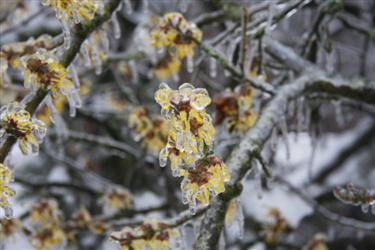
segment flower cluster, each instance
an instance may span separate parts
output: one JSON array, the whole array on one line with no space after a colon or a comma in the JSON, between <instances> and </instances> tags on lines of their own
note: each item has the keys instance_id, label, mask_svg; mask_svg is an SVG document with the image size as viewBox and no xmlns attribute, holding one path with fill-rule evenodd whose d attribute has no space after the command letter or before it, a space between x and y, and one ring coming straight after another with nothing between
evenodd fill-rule
<instances>
[{"instance_id":1,"label":"flower cluster","mask_svg":"<svg viewBox=\"0 0 375 250\"><path fill-rule=\"evenodd\" d=\"M341 201L347 204L350 204L356 206L361 206L363 211L364 212L368 212L370 206L372 206L372 211L375 215L375 195L372 195L367 189L359 187L353 186L353 184L352 183L348 183L345 187L336 187L333 192L334 196Z\"/></svg>"},{"instance_id":2,"label":"flower cluster","mask_svg":"<svg viewBox=\"0 0 375 250\"><path fill-rule=\"evenodd\" d=\"M256 115L252 111L253 90L247 84L241 86L234 91L227 90L222 96L215 98L213 102L215 107L215 124L218 125L222 123L226 120L230 132L236 132L243 133L247 131L251 127L252 127L256 120Z\"/></svg>"},{"instance_id":3,"label":"flower cluster","mask_svg":"<svg viewBox=\"0 0 375 250\"><path fill-rule=\"evenodd\" d=\"M189 64L191 64L194 53L194 49L196 46L196 41L200 41L202 37L202 32L198 29L194 23L190 23L179 13L174 12L165 14L163 18L158 23L151 33L151 41L153 46L162 51L167 51L166 56L155 67L155 74L160 79L165 79L175 74L179 71L182 59L187 58Z\"/></svg>"},{"instance_id":4,"label":"flower cluster","mask_svg":"<svg viewBox=\"0 0 375 250\"><path fill-rule=\"evenodd\" d=\"M134 137L136 141L142 140L145 148L150 152L155 155L157 155L167 142L168 132L168 126L166 121L159 116L153 117L149 117L148 111L146 107L138 107L131 113L128 119L128 125L135 133Z\"/></svg>"},{"instance_id":5,"label":"flower cluster","mask_svg":"<svg viewBox=\"0 0 375 250\"><path fill-rule=\"evenodd\" d=\"M61 222L62 214L60 210L56 201L52 199L42 199L37 203L33 206L30 212L29 219L33 227L33 232L31 236L31 243L34 249L43 250L52 249L57 246L65 244L67 239L66 234L62 226Z\"/></svg>"},{"instance_id":6,"label":"flower cluster","mask_svg":"<svg viewBox=\"0 0 375 250\"><path fill-rule=\"evenodd\" d=\"M194 167L190 168L184 175L184 178L181 184L181 188L183 193L183 202L188 203L191 210L194 213L197 206L197 201L204 205L208 205L210 201L210 195L217 195L225 191L225 182L229 181L230 177L229 172L226 166L223 161L214 155L210 155L195 161Z\"/></svg>"},{"instance_id":7,"label":"flower cluster","mask_svg":"<svg viewBox=\"0 0 375 250\"><path fill-rule=\"evenodd\" d=\"M155 221L149 221L151 222L146 222L142 225L138 227L134 228L125 227L124 229L119 232L115 232L111 234L111 239L118 242L120 244L121 250L141 249L160 250L166 250L170 249L169 242L171 238L179 238L179 232L171 228L166 224L161 222Z\"/></svg>"},{"instance_id":8,"label":"flower cluster","mask_svg":"<svg viewBox=\"0 0 375 250\"><path fill-rule=\"evenodd\" d=\"M76 23L86 22L92 20L97 12L99 12L103 9L102 1L92 0L42 0L43 5L49 6L55 10L57 16L60 20L69 21L73 20Z\"/></svg>"},{"instance_id":9,"label":"flower cluster","mask_svg":"<svg viewBox=\"0 0 375 250\"><path fill-rule=\"evenodd\" d=\"M9 135L17 137L19 140L19 147L23 154L28 154L30 146L33 153L37 153L39 150L39 145L42 141L46 133L46 128L43 122L36 119L32 119L29 113L20 106L16 101L5 106L0 109L0 139L5 135Z\"/></svg>"},{"instance_id":10,"label":"flower cluster","mask_svg":"<svg viewBox=\"0 0 375 250\"><path fill-rule=\"evenodd\" d=\"M155 94L155 101L161 106L164 117L170 122L170 126L167 145L160 153L160 165L165 167L168 156L171 161L171 167L174 175L181 176L182 173L181 168L185 165L192 163L198 157L204 156L206 152L212 149L215 130L211 122L210 116L206 113L205 108L211 101L206 89L200 88L194 88L191 84L187 83L182 84L178 90L173 90L163 82L159 89Z\"/></svg>"},{"instance_id":11,"label":"flower cluster","mask_svg":"<svg viewBox=\"0 0 375 250\"><path fill-rule=\"evenodd\" d=\"M8 200L9 198L14 196L15 192L9 187L9 185L12 180L12 173L10 169L6 166L4 164L0 163L0 207L4 209L7 217L11 216L12 211Z\"/></svg>"},{"instance_id":12,"label":"flower cluster","mask_svg":"<svg viewBox=\"0 0 375 250\"><path fill-rule=\"evenodd\" d=\"M20 67L22 63L21 58L22 56L34 54L37 50L42 48L46 49L51 47L51 37L47 35L43 35L35 39L32 38L25 42L19 42L7 44L1 47L0 54L0 85L11 82L6 72L9 66L14 69Z\"/></svg>"},{"instance_id":13,"label":"flower cluster","mask_svg":"<svg viewBox=\"0 0 375 250\"><path fill-rule=\"evenodd\" d=\"M71 108L80 107L81 103L79 95L79 91L75 85L71 79L69 78L68 73L65 67L61 64L58 61L52 54L44 50L39 50L33 55L29 56L25 56L23 59L24 75L25 87L29 88L36 92L37 89L41 89L52 92L52 96L57 96L62 95L67 98Z\"/></svg>"},{"instance_id":14,"label":"flower cluster","mask_svg":"<svg viewBox=\"0 0 375 250\"><path fill-rule=\"evenodd\" d=\"M128 209L132 207L133 205L133 198L131 194L127 190L117 188L119 189L113 189L103 195L99 202L103 205L105 211L109 212L110 213L115 213L119 211Z\"/></svg>"}]
</instances>

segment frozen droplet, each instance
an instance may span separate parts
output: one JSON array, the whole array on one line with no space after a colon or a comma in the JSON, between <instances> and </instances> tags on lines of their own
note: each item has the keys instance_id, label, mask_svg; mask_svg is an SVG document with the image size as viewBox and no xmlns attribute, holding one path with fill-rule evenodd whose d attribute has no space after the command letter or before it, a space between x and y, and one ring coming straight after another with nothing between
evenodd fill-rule
<instances>
[{"instance_id":1,"label":"frozen droplet","mask_svg":"<svg viewBox=\"0 0 375 250\"><path fill-rule=\"evenodd\" d=\"M289 143L287 123L287 119L286 117L282 117L279 125L281 130L283 140L285 144L286 149L286 153L287 159L290 159L290 148Z\"/></svg>"},{"instance_id":2,"label":"frozen droplet","mask_svg":"<svg viewBox=\"0 0 375 250\"><path fill-rule=\"evenodd\" d=\"M210 77L215 78L217 75L217 63L215 58L211 57L209 59L209 73Z\"/></svg>"},{"instance_id":3,"label":"frozen droplet","mask_svg":"<svg viewBox=\"0 0 375 250\"><path fill-rule=\"evenodd\" d=\"M121 27L117 17L117 13L115 12L114 12L111 18L111 22L113 26L114 34L115 39L119 39L121 36Z\"/></svg>"},{"instance_id":4,"label":"frozen droplet","mask_svg":"<svg viewBox=\"0 0 375 250\"><path fill-rule=\"evenodd\" d=\"M160 151L159 156L159 164L161 167L165 167L167 164L167 162L168 156L166 147L165 147Z\"/></svg>"},{"instance_id":5,"label":"frozen droplet","mask_svg":"<svg viewBox=\"0 0 375 250\"><path fill-rule=\"evenodd\" d=\"M362 212L364 213L368 213L370 206L369 204L362 204L361 207Z\"/></svg>"},{"instance_id":6,"label":"frozen droplet","mask_svg":"<svg viewBox=\"0 0 375 250\"><path fill-rule=\"evenodd\" d=\"M345 125L345 121L342 109L341 103L339 102L334 102L333 105L334 105L335 115L336 122L339 127L343 127Z\"/></svg>"},{"instance_id":7,"label":"frozen droplet","mask_svg":"<svg viewBox=\"0 0 375 250\"><path fill-rule=\"evenodd\" d=\"M194 65L193 56L188 56L186 57L186 61L187 69L188 73L192 73L194 70Z\"/></svg>"}]
</instances>

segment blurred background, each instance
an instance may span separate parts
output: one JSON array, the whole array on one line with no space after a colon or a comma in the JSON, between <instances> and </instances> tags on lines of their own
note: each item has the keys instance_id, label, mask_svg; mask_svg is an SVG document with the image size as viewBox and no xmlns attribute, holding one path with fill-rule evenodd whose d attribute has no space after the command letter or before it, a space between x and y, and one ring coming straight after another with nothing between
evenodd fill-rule
<instances>
[{"instance_id":1,"label":"blurred background","mask_svg":"<svg viewBox=\"0 0 375 250\"><path fill-rule=\"evenodd\" d=\"M249 76L270 83L275 89L291 82L299 75L265 51L263 38L267 36L290 48L301 57L315 64L329 75L375 88L375 0L266 0L262 1L188 0L124 0L107 21L86 38L68 71L70 75L78 77L81 105L75 105L66 100L51 98L40 105L34 117L46 123L48 130L38 153L24 155L16 144L5 161L12 170L14 179L10 186L16 191L16 196L10 200L13 214L11 226L0 209L2 227L0 249L36 249L34 240L40 240L30 219L31 211L44 202L60 211L62 223L73 223L82 220L85 226L63 226L64 240L44 249L118 249L118 243L107 239L112 232L141 224L146 220L174 218L190 207L182 202L181 179L173 176L170 167L160 168L158 152L165 146L168 134L155 125L161 119L160 106L154 101L154 94L161 82L166 82L173 90L185 82L207 89L212 102L205 111L212 116L216 131L214 152L225 161L254 123L245 124L243 129L231 131L227 118L220 122L220 100L229 88L233 90L242 83L220 61L212 57L198 44L193 46L194 56L176 62L168 53L153 46L149 36L165 13L180 12L184 18L202 32L201 42L211 47L230 64L239 69L241 63L243 8L248 10L247 68ZM315 93L290 101L287 112L273 131L262 151L262 156L273 175L269 179L258 162L242 181L244 192L231 203L233 218L227 220L220 241L220 249L337 249L360 250L375 249L374 225L375 221L375 204L345 203L336 198L333 192L337 186L344 187L349 183L375 197L375 106L331 95ZM36 0L1 0L0 15L1 73L0 106L30 98L30 90L24 87L23 71L13 65L10 60L27 55L27 46L34 48L31 55L38 50L38 40L50 45L45 48L57 56L63 55L69 46L66 41L77 35L68 31L67 24L57 17L54 9ZM170 244L170 249L192 249L201 224L201 216L197 216L177 228L181 239ZM251 113L259 117L272 96L254 87ZM151 129L156 135L144 135L135 124L141 124L151 122ZM352 227L340 225L336 220L341 217L354 219ZM367 230L356 226L357 220L373 229ZM4 229L12 226L16 228L12 233ZM99 1L105 6L109 1ZM146 116L138 115L143 110Z\"/></svg>"}]
</instances>

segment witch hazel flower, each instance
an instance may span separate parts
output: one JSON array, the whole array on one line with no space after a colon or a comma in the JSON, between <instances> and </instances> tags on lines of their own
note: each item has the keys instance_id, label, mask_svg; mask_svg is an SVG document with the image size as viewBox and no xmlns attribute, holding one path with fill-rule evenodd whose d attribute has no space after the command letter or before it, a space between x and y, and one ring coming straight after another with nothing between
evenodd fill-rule
<instances>
[{"instance_id":1,"label":"witch hazel flower","mask_svg":"<svg viewBox=\"0 0 375 250\"><path fill-rule=\"evenodd\" d=\"M38 153L39 149L39 144L42 143L44 137L46 133L46 126L42 121L32 118L31 117L29 112L23 109L23 107L18 102L14 102L4 106L0 110L0 142L4 138L9 136L13 136L17 138L19 143L19 147L21 151L25 155L29 153L30 149L32 153Z\"/></svg>"},{"instance_id":2,"label":"witch hazel flower","mask_svg":"<svg viewBox=\"0 0 375 250\"><path fill-rule=\"evenodd\" d=\"M22 58L24 72L23 70L25 86L35 92L39 89L50 92L52 96L65 96L69 103L71 116L75 116L75 108L81 106L81 101L79 95L79 89L69 75L67 69L57 60L52 53L45 50L40 50L34 54Z\"/></svg>"},{"instance_id":3,"label":"witch hazel flower","mask_svg":"<svg viewBox=\"0 0 375 250\"><path fill-rule=\"evenodd\" d=\"M172 90L167 84L162 83L159 89L155 94L155 99L162 109L162 114L170 123L167 146L160 152L160 165L165 167L168 156L172 162L174 170L179 169L182 165L191 163L195 160L195 156L199 157L203 155L212 148L215 132L210 116L206 113L205 109L211 100L206 89L200 88L195 88L189 83L182 84L177 90ZM181 174L176 171L175 174Z\"/></svg>"}]
</instances>

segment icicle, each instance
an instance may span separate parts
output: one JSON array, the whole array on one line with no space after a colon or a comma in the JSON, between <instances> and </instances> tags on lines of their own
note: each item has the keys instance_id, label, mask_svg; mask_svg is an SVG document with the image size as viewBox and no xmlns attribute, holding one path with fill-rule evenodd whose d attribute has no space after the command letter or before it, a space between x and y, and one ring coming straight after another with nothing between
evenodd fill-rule
<instances>
[{"instance_id":1,"label":"icicle","mask_svg":"<svg viewBox=\"0 0 375 250\"><path fill-rule=\"evenodd\" d=\"M286 155L287 159L290 159L290 150L288 134L287 122L287 118L285 117L283 117L280 122L280 127L283 139L285 144L286 150Z\"/></svg>"},{"instance_id":2,"label":"icicle","mask_svg":"<svg viewBox=\"0 0 375 250\"><path fill-rule=\"evenodd\" d=\"M159 156L159 164L161 167L165 167L167 165L167 161L168 157L166 148L165 147L160 151Z\"/></svg>"},{"instance_id":3,"label":"icicle","mask_svg":"<svg viewBox=\"0 0 375 250\"><path fill-rule=\"evenodd\" d=\"M288 112L288 116L291 117L294 115L296 107L296 101L292 100L289 102Z\"/></svg>"},{"instance_id":4,"label":"icicle","mask_svg":"<svg viewBox=\"0 0 375 250\"><path fill-rule=\"evenodd\" d=\"M298 102L297 107L297 131L296 135L297 135L302 132L304 121L304 99L302 98L297 101ZM296 138L297 140L297 137Z\"/></svg>"},{"instance_id":5,"label":"icicle","mask_svg":"<svg viewBox=\"0 0 375 250\"><path fill-rule=\"evenodd\" d=\"M215 78L217 75L217 63L215 58L211 57L209 59L209 73L210 77Z\"/></svg>"},{"instance_id":6,"label":"icicle","mask_svg":"<svg viewBox=\"0 0 375 250\"><path fill-rule=\"evenodd\" d=\"M90 49L89 43L88 41L90 40L86 40L83 47L82 52L82 54L84 58L84 63L86 67L90 67L91 66L91 62L90 51L89 53Z\"/></svg>"},{"instance_id":7,"label":"icicle","mask_svg":"<svg viewBox=\"0 0 375 250\"><path fill-rule=\"evenodd\" d=\"M127 14L129 15L132 14L133 10L133 8L131 4L131 1L129 0L124 0L125 7L126 13Z\"/></svg>"},{"instance_id":8,"label":"icicle","mask_svg":"<svg viewBox=\"0 0 375 250\"><path fill-rule=\"evenodd\" d=\"M35 96L35 92L34 91L30 91L22 100L20 103L21 106L24 106L31 101L31 99Z\"/></svg>"},{"instance_id":9,"label":"icicle","mask_svg":"<svg viewBox=\"0 0 375 250\"><path fill-rule=\"evenodd\" d=\"M187 69L188 73L192 73L194 70L194 63L193 58L192 56L188 56L186 57L186 61Z\"/></svg>"},{"instance_id":10,"label":"icicle","mask_svg":"<svg viewBox=\"0 0 375 250\"><path fill-rule=\"evenodd\" d=\"M316 152L318 145L318 140L314 133L312 134L311 135L311 139L312 151L308 164L308 176L310 180L312 179L313 175L313 165L316 153Z\"/></svg>"},{"instance_id":11,"label":"icicle","mask_svg":"<svg viewBox=\"0 0 375 250\"><path fill-rule=\"evenodd\" d=\"M224 70L224 75L225 77L229 77L230 76L230 72L228 70Z\"/></svg>"},{"instance_id":12,"label":"icicle","mask_svg":"<svg viewBox=\"0 0 375 250\"><path fill-rule=\"evenodd\" d=\"M121 27L117 17L117 12L115 12L112 14L111 21L113 25L114 35L115 39L119 39L121 36Z\"/></svg>"},{"instance_id":13,"label":"icicle","mask_svg":"<svg viewBox=\"0 0 375 250\"><path fill-rule=\"evenodd\" d=\"M179 0L179 8L182 13L185 13L187 11L189 3L187 0Z\"/></svg>"},{"instance_id":14,"label":"icicle","mask_svg":"<svg viewBox=\"0 0 375 250\"><path fill-rule=\"evenodd\" d=\"M364 213L368 213L370 205L368 204L362 204L361 207L362 212Z\"/></svg>"},{"instance_id":15,"label":"icicle","mask_svg":"<svg viewBox=\"0 0 375 250\"><path fill-rule=\"evenodd\" d=\"M71 35L69 25L66 21L61 21L63 31L64 39L64 47L65 49L69 49L70 48L71 40Z\"/></svg>"},{"instance_id":16,"label":"icicle","mask_svg":"<svg viewBox=\"0 0 375 250\"><path fill-rule=\"evenodd\" d=\"M278 134L276 126L272 131L271 134L270 143L270 147L271 151L275 152L277 148L278 142Z\"/></svg>"},{"instance_id":17,"label":"icicle","mask_svg":"<svg viewBox=\"0 0 375 250\"><path fill-rule=\"evenodd\" d=\"M108 52L110 48L110 41L108 35L108 34L105 30L101 30L100 33L100 35L104 51Z\"/></svg>"},{"instance_id":18,"label":"icicle","mask_svg":"<svg viewBox=\"0 0 375 250\"><path fill-rule=\"evenodd\" d=\"M70 72L72 76L73 83L75 88L79 89L80 85L80 81L75 67L72 63L69 67Z\"/></svg>"},{"instance_id":19,"label":"icicle","mask_svg":"<svg viewBox=\"0 0 375 250\"><path fill-rule=\"evenodd\" d=\"M138 75L137 66L134 60L130 60L128 63L129 68L130 68L132 80L133 83L138 83L139 79Z\"/></svg>"},{"instance_id":20,"label":"icicle","mask_svg":"<svg viewBox=\"0 0 375 250\"><path fill-rule=\"evenodd\" d=\"M143 0L143 4L141 5L143 5L143 9L145 13L148 13L149 9L149 0Z\"/></svg>"},{"instance_id":21,"label":"icicle","mask_svg":"<svg viewBox=\"0 0 375 250\"><path fill-rule=\"evenodd\" d=\"M269 5L268 16L266 27L266 32L270 31L273 27L273 19L276 13L276 7L274 3L274 2L271 1Z\"/></svg>"},{"instance_id":22,"label":"icicle","mask_svg":"<svg viewBox=\"0 0 375 250\"><path fill-rule=\"evenodd\" d=\"M375 214L375 202L371 207L371 211L374 216Z\"/></svg>"},{"instance_id":23,"label":"icicle","mask_svg":"<svg viewBox=\"0 0 375 250\"><path fill-rule=\"evenodd\" d=\"M262 193L263 193L262 183L261 176L261 171L262 173L261 167L259 161L255 161L255 170L254 168L255 173L254 174L255 188L258 199L262 199L263 195Z\"/></svg>"},{"instance_id":24,"label":"icicle","mask_svg":"<svg viewBox=\"0 0 375 250\"><path fill-rule=\"evenodd\" d=\"M172 79L176 82L180 81L179 80L179 75L176 73L172 75Z\"/></svg>"},{"instance_id":25,"label":"icicle","mask_svg":"<svg viewBox=\"0 0 375 250\"><path fill-rule=\"evenodd\" d=\"M219 240L218 249L221 250L223 250L227 249L226 246L225 238L224 233L222 230Z\"/></svg>"},{"instance_id":26,"label":"icicle","mask_svg":"<svg viewBox=\"0 0 375 250\"><path fill-rule=\"evenodd\" d=\"M91 53L93 60L95 68L95 72L98 76L99 75L102 73L102 62L99 56L96 46L92 46L91 49Z\"/></svg>"},{"instance_id":27,"label":"icicle","mask_svg":"<svg viewBox=\"0 0 375 250\"><path fill-rule=\"evenodd\" d=\"M345 121L342 109L341 104L340 102L333 102L335 112L335 116L336 122L339 127L343 127L345 123Z\"/></svg>"},{"instance_id":28,"label":"icicle","mask_svg":"<svg viewBox=\"0 0 375 250\"><path fill-rule=\"evenodd\" d=\"M234 55L237 45L239 42L241 38L239 38L235 39L236 40L230 42L228 46L226 56L229 61L232 62Z\"/></svg>"}]
</instances>

